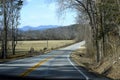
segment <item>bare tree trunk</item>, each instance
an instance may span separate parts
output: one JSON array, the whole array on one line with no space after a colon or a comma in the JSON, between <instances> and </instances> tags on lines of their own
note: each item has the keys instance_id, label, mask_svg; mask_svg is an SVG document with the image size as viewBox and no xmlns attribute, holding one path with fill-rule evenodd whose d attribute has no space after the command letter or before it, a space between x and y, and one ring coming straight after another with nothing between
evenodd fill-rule
<instances>
[{"instance_id":1,"label":"bare tree trunk","mask_svg":"<svg viewBox=\"0 0 120 80\"><path fill-rule=\"evenodd\" d=\"M3 33L3 44L2 48L3 46L2 51L2 58L7 58L7 30L6 17L6 4L5 6L6 0L3 0L3 20L4 18L3 22L4 26Z\"/></svg>"}]
</instances>

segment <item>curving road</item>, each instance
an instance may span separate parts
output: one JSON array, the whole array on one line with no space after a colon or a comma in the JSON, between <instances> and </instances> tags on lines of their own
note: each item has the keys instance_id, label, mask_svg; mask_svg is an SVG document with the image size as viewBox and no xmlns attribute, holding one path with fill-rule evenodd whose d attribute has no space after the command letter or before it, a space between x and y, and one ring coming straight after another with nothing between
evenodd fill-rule
<instances>
[{"instance_id":1,"label":"curving road","mask_svg":"<svg viewBox=\"0 0 120 80\"><path fill-rule=\"evenodd\" d=\"M18 76L23 77L27 77L39 79L43 78L50 79L77 79L90 80L88 79L97 80L110 80L107 78L94 73L90 72L84 68L82 67L76 66L78 65L74 63L70 58L70 53L74 50L78 49L79 47L85 43L85 41L83 41L78 43L77 43L68 47L59 49L57 50L55 50L47 54L42 55L34 57L22 59L17 60L8 62L1 64L0 65L0 74L3 75Z\"/></svg>"}]
</instances>

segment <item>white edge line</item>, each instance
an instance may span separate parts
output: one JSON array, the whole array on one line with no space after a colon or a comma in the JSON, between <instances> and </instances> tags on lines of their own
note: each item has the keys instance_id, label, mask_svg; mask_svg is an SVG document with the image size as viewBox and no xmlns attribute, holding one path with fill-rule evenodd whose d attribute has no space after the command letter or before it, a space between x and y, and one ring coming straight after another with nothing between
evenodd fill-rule
<instances>
[{"instance_id":1,"label":"white edge line","mask_svg":"<svg viewBox=\"0 0 120 80\"><path fill-rule=\"evenodd\" d=\"M86 80L89 80L89 77L87 76L79 69L72 63L69 57L71 56L69 54L68 57L67 57L69 61L76 70L86 78Z\"/></svg>"}]
</instances>

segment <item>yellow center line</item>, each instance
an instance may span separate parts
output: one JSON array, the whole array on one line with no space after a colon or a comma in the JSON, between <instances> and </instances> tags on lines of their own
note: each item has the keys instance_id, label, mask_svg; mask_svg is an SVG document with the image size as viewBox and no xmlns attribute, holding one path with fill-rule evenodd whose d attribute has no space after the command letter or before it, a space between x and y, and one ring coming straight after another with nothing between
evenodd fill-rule
<instances>
[{"instance_id":1,"label":"yellow center line","mask_svg":"<svg viewBox=\"0 0 120 80\"><path fill-rule=\"evenodd\" d=\"M26 76L33 71L39 67L44 63L51 59L52 58L54 57L52 56L53 57L49 57L39 62L33 66L27 69L26 71L19 75L23 77Z\"/></svg>"}]
</instances>

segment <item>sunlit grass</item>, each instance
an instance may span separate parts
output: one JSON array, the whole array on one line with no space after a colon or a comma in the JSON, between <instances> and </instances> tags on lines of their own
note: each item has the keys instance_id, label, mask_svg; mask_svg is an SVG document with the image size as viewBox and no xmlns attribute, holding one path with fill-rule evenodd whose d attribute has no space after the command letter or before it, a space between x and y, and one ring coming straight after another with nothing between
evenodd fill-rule
<instances>
[{"instance_id":1,"label":"sunlit grass","mask_svg":"<svg viewBox=\"0 0 120 80\"><path fill-rule=\"evenodd\" d=\"M38 41L18 41L17 43L15 55L12 55L11 47L11 43L9 40L9 44L8 42L9 46L8 55L7 53L8 57L7 55L8 58L6 59L0 59L0 61L5 61L10 59L25 58L30 56L41 55L39 54L44 54L45 50L44 52L44 48L47 48L47 41L45 40L42 40ZM72 40L49 40L48 43L48 49L47 50L49 51L53 49L59 48L73 43L76 41ZM29 53L31 47L34 48L34 53L29 54ZM43 53L39 52L42 51L43 51Z\"/></svg>"},{"instance_id":2,"label":"sunlit grass","mask_svg":"<svg viewBox=\"0 0 120 80\"><path fill-rule=\"evenodd\" d=\"M47 48L47 40L43 40L45 41L18 41L18 43L16 47L16 50L19 51L29 51L31 47L34 48L35 51L39 51L45 49L43 48ZM76 42L73 40L49 40L48 43L48 49L54 48L52 49L57 48L58 48L62 46L70 44Z\"/></svg>"}]
</instances>

